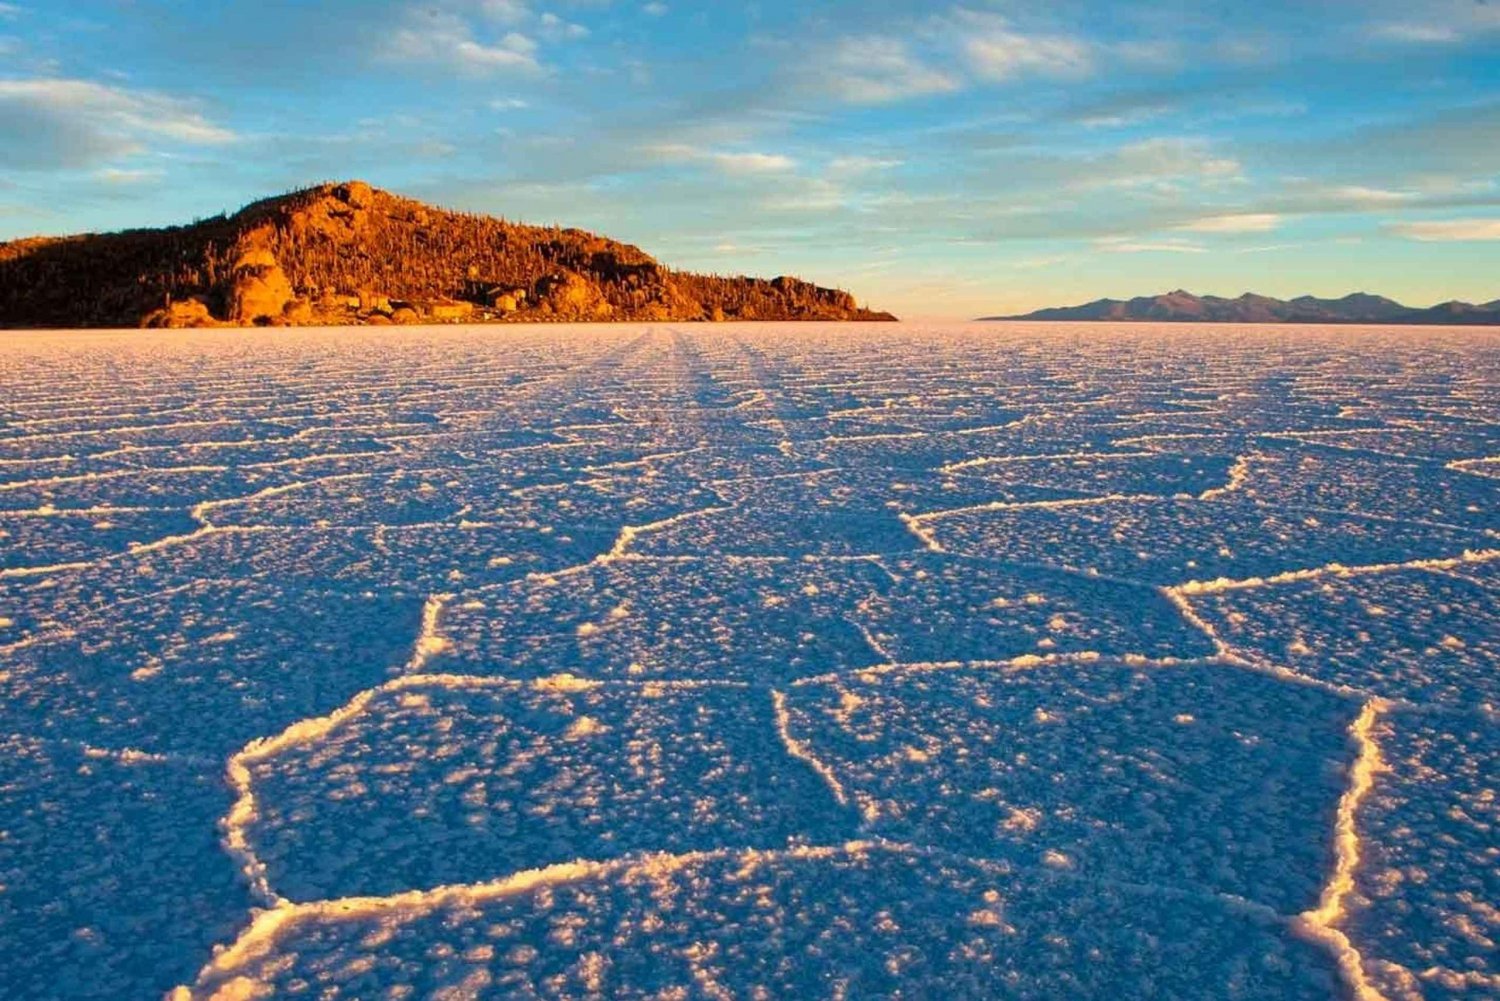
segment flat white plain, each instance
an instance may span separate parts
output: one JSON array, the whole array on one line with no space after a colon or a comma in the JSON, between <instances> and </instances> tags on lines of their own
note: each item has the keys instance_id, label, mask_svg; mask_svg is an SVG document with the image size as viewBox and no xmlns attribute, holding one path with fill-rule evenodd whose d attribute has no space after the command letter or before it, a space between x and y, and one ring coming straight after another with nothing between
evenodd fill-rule
<instances>
[{"instance_id":1,"label":"flat white plain","mask_svg":"<svg viewBox=\"0 0 1500 1001\"><path fill-rule=\"evenodd\" d=\"M1483 330L997 325L741 325L9 334L0 348L0 959L7 998L507 997L1467 997L1498 993L1500 609L1500 336Z\"/></svg>"}]
</instances>

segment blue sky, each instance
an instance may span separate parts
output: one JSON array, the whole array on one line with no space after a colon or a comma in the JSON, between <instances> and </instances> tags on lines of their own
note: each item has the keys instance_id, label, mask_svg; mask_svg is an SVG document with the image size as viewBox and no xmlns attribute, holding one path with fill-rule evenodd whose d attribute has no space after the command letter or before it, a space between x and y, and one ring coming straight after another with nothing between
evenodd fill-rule
<instances>
[{"instance_id":1,"label":"blue sky","mask_svg":"<svg viewBox=\"0 0 1500 1001\"><path fill-rule=\"evenodd\" d=\"M12 0L0 3L0 238L186 221L320 180L354 178L448 206L589 228L638 244L670 265L728 273L793 274L850 288L865 301L911 316L964 316L1182 287L1221 294L1337 294L1368 288L1417 304L1500 298L1500 0L1107 3L1090 0L1020 3L554 0L368 0L229 2L209 0Z\"/></svg>"}]
</instances>

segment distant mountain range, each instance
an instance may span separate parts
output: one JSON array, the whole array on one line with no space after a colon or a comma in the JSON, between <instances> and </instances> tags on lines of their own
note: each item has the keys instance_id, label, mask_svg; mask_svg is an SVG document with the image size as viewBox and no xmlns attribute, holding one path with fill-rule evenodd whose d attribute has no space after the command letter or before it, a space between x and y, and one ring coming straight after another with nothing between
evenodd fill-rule
<instances>
[{"instance_id":1,"label":"distant mountain range","mask_svg":"<svg viewBox=\"0 0 1500 1001\"><path fill-rule=\"evenodd\" d=\"M1336 300L1306 296L1285 300L1249 293L1233 298L1198 296L1180 289L1160 295L1140 297L1127 300L1103 299L1076 306L1047 308L1019 316L989 316L981 320L1208 322L1241 323L1312 323L1500 325L1500 300L1480 304L1452 301L1428 308L1411 307L1378 295L1357 292Z\"/></svg>"},{"instance_id":2,"label":"distant mountain range","mask_svg":"<svg viewBox=\"0 0 1500 1001\"><path fill-rule=\"evenodd\" d=\"M320 186L257 202L236 213L178 227L0 242L0 327L68 327L368 324L501 321L894 320L892 315L863 308L849 293L784 276L772 279L695 274L669 269L636 247L577 229L531 226L491 217L446 211L351 181Z\"/></svg>"}]
</instances>

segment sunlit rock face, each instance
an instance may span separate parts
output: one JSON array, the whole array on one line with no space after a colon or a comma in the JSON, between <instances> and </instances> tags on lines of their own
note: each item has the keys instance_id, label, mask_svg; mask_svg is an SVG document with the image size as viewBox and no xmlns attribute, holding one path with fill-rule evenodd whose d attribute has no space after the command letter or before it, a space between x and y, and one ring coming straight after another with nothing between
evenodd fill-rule
<instances>
[{"instance_id":1,"label":"sunlit rock face","mask_svg":"<svg viewBox=\"0 0 1500 1001\"><path fill-rule=\"evenodd\" d=\"M1497 991L1495 876L1500 346L1481 332L1107 330L809 326L572 327L371 331L13 335L0 349L0 957L7 997L522 997L1469 997Z\"/></svg>"}]
</instances>

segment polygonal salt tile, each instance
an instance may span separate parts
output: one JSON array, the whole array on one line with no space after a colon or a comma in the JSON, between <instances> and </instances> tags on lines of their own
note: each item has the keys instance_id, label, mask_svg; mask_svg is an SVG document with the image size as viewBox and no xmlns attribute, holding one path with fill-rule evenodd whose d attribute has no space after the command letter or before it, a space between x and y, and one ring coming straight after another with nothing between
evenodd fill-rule
<instances>
[{"instance_id":1,"label":"polygonal salt tile","mask_svg":"<svg viewBox=\"0 0 1500 1001\"><path fill-rule=\"evenodd\" d=\"M216 525L403 525L447 520L457 515L463 506L441 488L442 477L416 472L399 472L382 474L352 473L278 486L258 494L214 505L207 516Z\"/></svg>"},{"instance_id":2,"label":"polygonal salt tile","mask_svg":"<svg viewBox=\"0 0 1500 1001\"><path fill-rule=\"evenodd\" d=\"M1243 579L1314 568L1337 562L1349 565L1378 564L1447 557L1493 544L1483 533L1434 525L1401 524L1334 513L1282 510L1237 502L1182 500L1123 500L968 512L921 521L921 525L946 551L1048 565L1165 585L1222 578Z\"/></svg>"},{"instance_id":3,"label":"polygonal salt tile","mask_svg":"<svg viewBox=\"0 0 1500 1001\"><path fill-rule=\"evenodd\" d=\"M881 467L930 469L983 457L1066 452L1109 450L1111 431L1086 420L1046 417L1035 422L971 432L944 432L903 435L892 435L811 442L804 450L807 456L838 467Z\"/></svg>"},{"instance_id":4,"label":"polygonal salt tile","mask_svg":"<svg viewBox=\"0 0 1500 1001\"><path fill-rule=\"evenodd\" d=\"M1326 452L1261 453L1249 460L1239 492L1246 498L1285 508L1313 508L1377 515L1404 520L1436 522L1480 529L1500 530L1500 483L1431 463L1423 463Z\"/></svg>"},{"instance_id":5,"label":"polygonal salt tile","mask_svg":"<svg viewBox=\"0 0 1500 1001\"><path fill-rule=\"evenodd\" d=\"M0 571L44 567L60 564L88 562L124 552L133 546L151 543L166 537L191 533L201 526L184 510L139 510L63 511L0 512Z\"/></svg>"},{"instance_id":6,"label":"polygonal salt tile","mask_svg":"<svg viewBox=\"0 0 1500 1001\"><path fill-rule=\"evenodd\" d=\"M1370 731L1382 758L1371 790L1359 804L1354 820L1360 846L1354 892L1339 923L1364 958L1365 971L1386 997L1439 999L1493 996L1500 990L1500 949L1500 799L1495 788L1500 771L1500 734L1493 717L1397 711L1381 717Z\"/></svg>"},{"instance_id":7,"label":"polygonal salt tile","mask_svg":"<svg viewBox=\"0 0 1500 1001\"><path fill-rule=\"evenodd\" d=\"M1140 669L1101 663L1020 671L918 670L874 671L828 682L795 686L788 692L789 732L832 772L872 834L1105 879L1235 894L1292 914L1316 902L1329 861L1334 814L1351 754L1345 732L1358 706L1319 690L1224 666Z\"/></svg>"},{"instance_id":8,"label":"polygonal salt tile","mask_svg":"<svg viewBox=\"0 0 1500 1001\"><path fill-rule=\"evenodd\" d=\"M871 665L884 659L840 612L851 604L846 594L860 593L883 573L866 561L814 563L791 561L705 559L669 561L626 559L593 565L561 575L544 575L456 597L444 608L438 627L447 647L430 669L525 679L567 672L592 678L728 680L772 684L808 675Z\"/></svg>"},{"instance_id":9,"label":"polygonal salt tile","mask_svg":"<svg viewBox=\"0 0 1500 1001\"><path fill-rule=\"evenodd\" d=\"M1083 452L1083 454L982 460L954 469L964 477L983 480L1016 495L1013 499L1029 499L1021 495L1028 489L1041 500L1043 490L1056 498L1119 495L1158 495L1196 494L1225 486L1235 457L1221 454L1200 454Z\"/></svg>"},{"instance_id":10,"label":"polygonal salt tile","mask_svg":"<svg viewBox=\"0 0 1500 1001\"><path fill-rule=\"evenodd\" d=\"M921 545L903 523L897 510L880 507L813 508L771 503L717 508L645 528L630 541L629 552L650 556L700 555L797 558L806 556L841 557L916 550Z\"/></svg>"},{"instance_id":11,"label":"polygonal salt tile","mask_svg":"<svg viewBox=\"0 0 1500 1001\"><path fill-rule=\"evenodd\" d=\"M1397 572L1339 575L1183 596L1228 644L1309 677L1394 699L1452 704L1500 706L1500 615L1491 590L1450 573L1418 569Z\"/></svg>"},{"instance_id":12,"label":"polygonal salt tile","mask_svg":"<svg viewBox=\"0 0 1500 1001\"><path fill-rule=\"evenodd\" d=\"M294 990L321 996L452 996L664 998L1042 998L1325 999L1341 991L1332 961L1322 948L1291 936L1283 922L1261 909L1201 895L1158 893L997 867L893 846L852 845L846 848L655 857L630 865L572 865L506 882L392 901L351 901L306 909L281 920L251 947L227 951L188 994L189 998L282 996Z\"/></svg>"},{"instance_id":13,"label":"polygonal salt tile","mask_svg":"<svg viewBox=\"0 0 1500 1001\"><path fill-rule=\"evenodd\" d=\"M247 919L250 902L236 870L219 843L218 821L231 802L218 763L181 761L17 737L0 737L0 966L6 998L114 999L156 997L190 977L210 958L212 945L232 938Z\"/></svg>"},{"instance_id":14,"label":"polygonal salt tile","mask_svg":"<svg viewBox=\"0 0 1500 1001\"><path fill-rule=\"evenodd\" d=\"M1343 432L1299 434L1299 440L1338 449L1401 458L1432 459L1446 460L1483 458L1494 454L1500 444L1500 431L1492 424L1473 423L1459 429L1448 427L1393 427Z\"/></svg>"},{"instance_id":15,"label":"polygonal salt tile","mask_svg":"<svg viewBox=\"0 0 1500 1001\"><path fill-rule=\"evenodd\" d=\"M61 473L8 483L0 483L0 511L24 511L50 506L63 509L87 509L101 507L173 507L185 509L213 495L232 496L260 488L249 484L255 479L254 474L224 469L193 469L162 471L117 468L69 475Z\"/></svg>"},{"instance_id":16,"label":"polygonal salt tile","mask_svg":"<svg viewBox=\"0 0 1500 1001\"><path fill-rule=\"evenodd\" d=\"M409 658L420 624L423 599L411 595L338 592L262 583L205 580L115 605L66 624L62 631L11 652L0 685L0 728L151 751L227 756L254 738L279 731L296 720L329 712L361 690L380 683Z\"/></svg>"},{"instance_id":17,"label":"polygonal salt tile","mask_svg":"<svg viewBox=\"0 0 1500 1001\"><path fill-rule=\"evenodd\" d=\"M287 425L264 421L245 421L229 418L136 424L132 424L129 417L123 417L121 426L55 434L41 434L0 440L0 459L31 459L70 455L91 455L125 449L169 449L180 450L208 442L268 438L273 439L291 435L297 430Z\"/></svg>"},{"instance_id":18,"label":"polygonal salt tile","mask_svg":"<svg viewBox=\"0 0 1500 1001\"><path fill-rule=\"evenodd\" d=\"M277 891L295 900L377 894L481 880L576 859L607 859L647 851L700 851L723 847L776 848L795 842L840 840L851 835L855 818L838 804L819 775L778 741L772 695L739 687L596 685L565 676L523 684L448 676L392 686L336 721L259 752L248 762L256 809L246 833Z\"/></svg>"},{"instance_id":19,"label":"polygonal salt tile","mask_svg":"<svg viewBox=\"0 0 1500 1001\"><path fill-rule=\"evenodd\" d=\"M874 588L849 614L853 620L867 627L882 651L893 661L926 662L1003 660L1022 656L1090 652L1112 655L1135 654L1155 658L1207 656L1213 654L1213 644L1155 589L1073 573L939 554L881 556L880 562L891 574L873 581Z\"/></svg>"}]
</instances>

